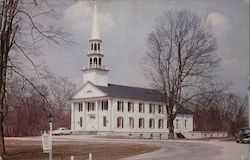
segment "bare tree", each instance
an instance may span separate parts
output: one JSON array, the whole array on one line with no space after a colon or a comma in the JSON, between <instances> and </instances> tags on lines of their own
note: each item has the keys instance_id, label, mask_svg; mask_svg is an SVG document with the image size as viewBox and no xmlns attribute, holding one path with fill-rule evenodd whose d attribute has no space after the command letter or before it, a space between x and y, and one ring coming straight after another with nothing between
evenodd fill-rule
<instances>
[{"instance_id":1,"label":"bare tree","mask_svg":"<svg viewBox=\"0 0 250 160\"><path fill-rule=\"evenodd\" d=\"M76 86L65 77L54 76L50 76L48 79L48 87L50 92L50 96L53 110L54 110L55 115L54 126L57 127L62 127L62 126L66 127L70 127L70 105L69 101L75 92L76 88Z\"/></svg>"},{"instance_id":2,"label":"bare tree","mask_svg":"<svg viewBox=\"0 0 250 160\"><path fill-rule=\"evenodd\" d=\"M148 46L149 50L146 59L146 65L145 67L146 73L151 79L154 87L162 92L164 101L166 106L168 127L169 131L169 138L174 139L174 127L173 122L180 109L188 103L190 103L196 96L210 92L209 86L211 86L211 81L213 78L213 73L218 70L220 60L215 52L217 48L216 41L213 35L209 24L205 17L201 17L189 11L169 11L160 16L156 23L155 30L149 34L148 41ZM202 88L208 88L208 89L202 91Z\"/></svg>"},{"instance_id":3,"label":"bare tree","mask_svg":"<svg viewBox=\"0 0 250 160\"><path fill-rule=\"evenodd\" d=\"M74 91L75 85L66 78L62 77L54 76L53 77L51 72L50 75L47 79L48 81L41 80L33 78L31 79L36 88L35 88L27 83L26 80L19 77L14 77L8 81L7 89L8 91L7 95L6 100L8 107L8 113L6 117L4 125L5 127L5 135L10 136L35 136L40 135L43 131L48 129L47 116L47 110L52 109L55 117L53 124L54 127L64 126L65 127L70 127L70 106L68 102L72 95ZM36 90L37 88L50 102L51 106L48 105L44 98L40 96Z\"/></svg>"},{"instance_id":4,"label":"bare tree","mask_svg":"<svg viewBox=\"0 0 250 160\"><path fill-rule=\"evenodd\" d=\"M36 90L38 88L40 92L49 99L49 92L47 87L43 84L37 81L32 80L33 84L35 85L36 89L28 84L21 78L17 77L12 79L12 80L8 82L8 92L6 100L8 105L8 114L6 115L6 119L4 124L5 126L5 133L9 136L29 136L40 135L41 132L48 129L47 120L47 112L50 108L43 97L42 98Z\"/></svg>"},{"instance_id":5,"label":"bare tree","mask_svg":"<svg viewBox=\"0 0 250 160\"><path fill-rule=\"evenodd\" d=\"M194 111L195 130L206 131L226 131L233 134L237 132L240 128L247 126L247 117L246 113L247 107L247 99L243 98L239 95L231 93L226 93L223 92L219 93L211 93L206 95L202 95L198 97L197 98L198 103L199 102Z\"/></svg>"},{"instance_id":6,"label":"bare tree","mask_svg":"<svg viewBox=\"0 0 250 160\"><path fill-rule=\"evenodd\" d=\"M228 100L228 115L230 116L231 124L230 131L231 133L235 133L239 131L240 128L248 126L247 125L247 97L243 98L238 95L234 94L229 94L228 97L227 102Z\"/></svg>"},{"instance_id":7,"label":"bare tree","mask_svg":"<svg viewBox=\"0 0 250 160\"><path fill-rule=\"evenodd\" d=\"M53 17L52 11L49 3L54 3L56 1L36 0L0 0L0 64L0 155L5 154L4 133L3 123L9 106L5 103L6 93L6 87L7 81L9 77L13 73L20 76L28 82L31 86L35 88L35 86L29 78L29 77L22 72L20 68L20 64L24 59L28 61L37 75L40 75L39 68L32 59L30 53L34 51L38 46L39 43L44 43L43 39L46 39L57 44L65 41L62 37L63 33L59 30L55 30L53 26L39 23L41 16ZM46 98L41 91L37 88L36 90L42 98L46 99ZM17 56L21 57L18 63ZM46 5L48 7L43 7Z\"/></svg>"}]
</instances>

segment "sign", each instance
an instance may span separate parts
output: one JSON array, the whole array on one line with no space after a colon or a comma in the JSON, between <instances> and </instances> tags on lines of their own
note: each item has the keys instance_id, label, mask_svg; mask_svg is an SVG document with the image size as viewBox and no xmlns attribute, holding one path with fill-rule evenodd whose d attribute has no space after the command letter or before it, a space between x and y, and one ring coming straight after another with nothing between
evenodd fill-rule
<instances>
[{"instance_id":1,"label":"sign","mask_svg":"<svg viewBox=\"0 0 250 160\"><path fill-rule=\"evenodd\" d=\"M49 134L45 133L43 135L42 133L42 138L43 152L45 153L49 153L51 150L51 136L50 138Z\"/></svg>"}]
</instances>

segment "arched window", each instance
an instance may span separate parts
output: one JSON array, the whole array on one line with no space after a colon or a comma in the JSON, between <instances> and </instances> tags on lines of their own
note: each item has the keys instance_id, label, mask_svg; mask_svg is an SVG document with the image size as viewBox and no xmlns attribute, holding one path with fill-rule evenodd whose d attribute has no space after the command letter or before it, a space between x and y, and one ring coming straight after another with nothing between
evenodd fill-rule
<instances>
[{"instance_id":1,"label":"arched window","mask_svg":"<svg viewBox=\"0 0 250 160\"><path fill-rule=\"evenodd\" d=\"M139 121L139 128L144 128L144 118L140 118Z\"/></svg>"},{"instance_id":2,"label":"arched window","mask_svg":"<svg viewBox=\"0 0 250 160\"><path fill-rule=\"evenodd\" d=\"M100 43L98 43L98 49L100 52Z\"/></svg>"},{"instance_id":3,"label":"arched window","mask_svg":"<svg viewBox=\"0 0 250 160\"><path fill-rule=\"evenodd\" d=\"M149 118L149 128L155 128L155 121L152 117L150 120Z\"/></svg>"},{"instance_id":4,"label":"arched window","mask_svg":"<svg viewBox=\"0 0 250 160\"><path fill-rule=\"evenodd\" d=\"M97 58L94 58L94 64L97 64Z\"/></svg>"},{"instance_id":5,"label":"arched window","mask_svg":"<svg viewBox=\"0 0 250 160\"><path fill-rule=\"evenodd\" d=\"M101 65L101 58L99 58L99 65Z\"/></svg>"},{"instance_id":6,"label":"arched window","mask_svg":"<svg viewBox=\"0 0 250 160\"><path fill-rule=\"evenodd\" d=\"M90 65L92 65L92 58L90 58Z\"/></svg>"},{"instance_id":7,"label":"arched window","mask_svg":"<svg viewBox=\"0 0 250 160\"><path fill-rule=\"evenodd\" d=\"M93 42L91 45L91 50L93 50Z\"/></svg>"},{"instance_id":8,"label":"arched window","mask_svg":"<svg viewBox=\"0 0 250 160\"><path fill-rule=\"evenodd\" d=\"M123 128L124 127L123 122L123 118L122 117L118 117L117 120L117 128Z\"/></svg>"},{"instance_id":9,"label":"arched window","mask_svg":"<svg viewBox=\"0 0 250 160\"><path fill-rule=\"evenodd\" d=\"M95 52L97 49L97 44L95 42L94 47Z\"/></svg>"},{"instance_id":10,"label":"arched window","mask_svg":"<svg viewBox=\"0 0 250 160\"><path fill-rule=\"evenodd\" d=\"M130 128L134 128L134 118L130 117L129 118L129 126Z\"/></svg>"},{"instance_id":11,"label":"arched window","mask_svg":"<svg viewBox=\"0 0 250 160\"><path fill-rule=\"evenodd\" d=\"M158 128L161 129L163 128L163 119L159 119L158 122Z\"/></svg>"}]
</instances>

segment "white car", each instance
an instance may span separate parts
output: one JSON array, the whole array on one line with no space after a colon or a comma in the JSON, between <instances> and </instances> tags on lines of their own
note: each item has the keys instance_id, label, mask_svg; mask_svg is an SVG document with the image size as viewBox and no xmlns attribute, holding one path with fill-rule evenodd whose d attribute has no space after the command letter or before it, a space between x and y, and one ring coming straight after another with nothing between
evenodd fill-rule
<instances>
[{"instance_id":1,"label":"white car","mask_svg":"<svg viewBox=\"0 0 250 160\"><path fill-rule=\"evenodd\" d=\"M72 134L72 131L64 127L61 127L57 129L52 131L52 135L67 135Z\"/></svg>"}]
</instances>

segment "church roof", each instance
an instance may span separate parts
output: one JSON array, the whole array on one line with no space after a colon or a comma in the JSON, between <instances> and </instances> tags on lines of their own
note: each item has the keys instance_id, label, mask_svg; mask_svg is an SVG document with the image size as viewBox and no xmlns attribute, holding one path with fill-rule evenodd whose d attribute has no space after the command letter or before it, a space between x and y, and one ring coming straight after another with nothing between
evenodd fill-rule
<instances>
[{"instance_id":1,"label":"church roof","mask_svg":"<svg viewBox=\"0 0 250 160\"><path fill-rule=\"evenodd\" d=\"M127 86L112 84L108 84L108 86L95 86L107 94L107 96L119 98L130 99L140 100L144 101L163 102L162 97L163 96L161 92L157 90L153 89L142 88L136 87ZM180 107L178 114L188 114L192 115L193 113L192 111L184 107Z\"/></svg>"},{"instance_id":2,"label":"church roof","mask_svg":"<svg viewBox=\"0 0 250 160\"><path fill-rule=\"evenodd\" d=\"M137 87L125 86L113 84L108 84L108 86L95 86L97 87L107 94L108 96L113 97L129 99L141 100L146 101L163 102L161 96L162 98L162 93L161 95L160 91L153 89L141 88Z\"/></svg>"}]
</instances>

